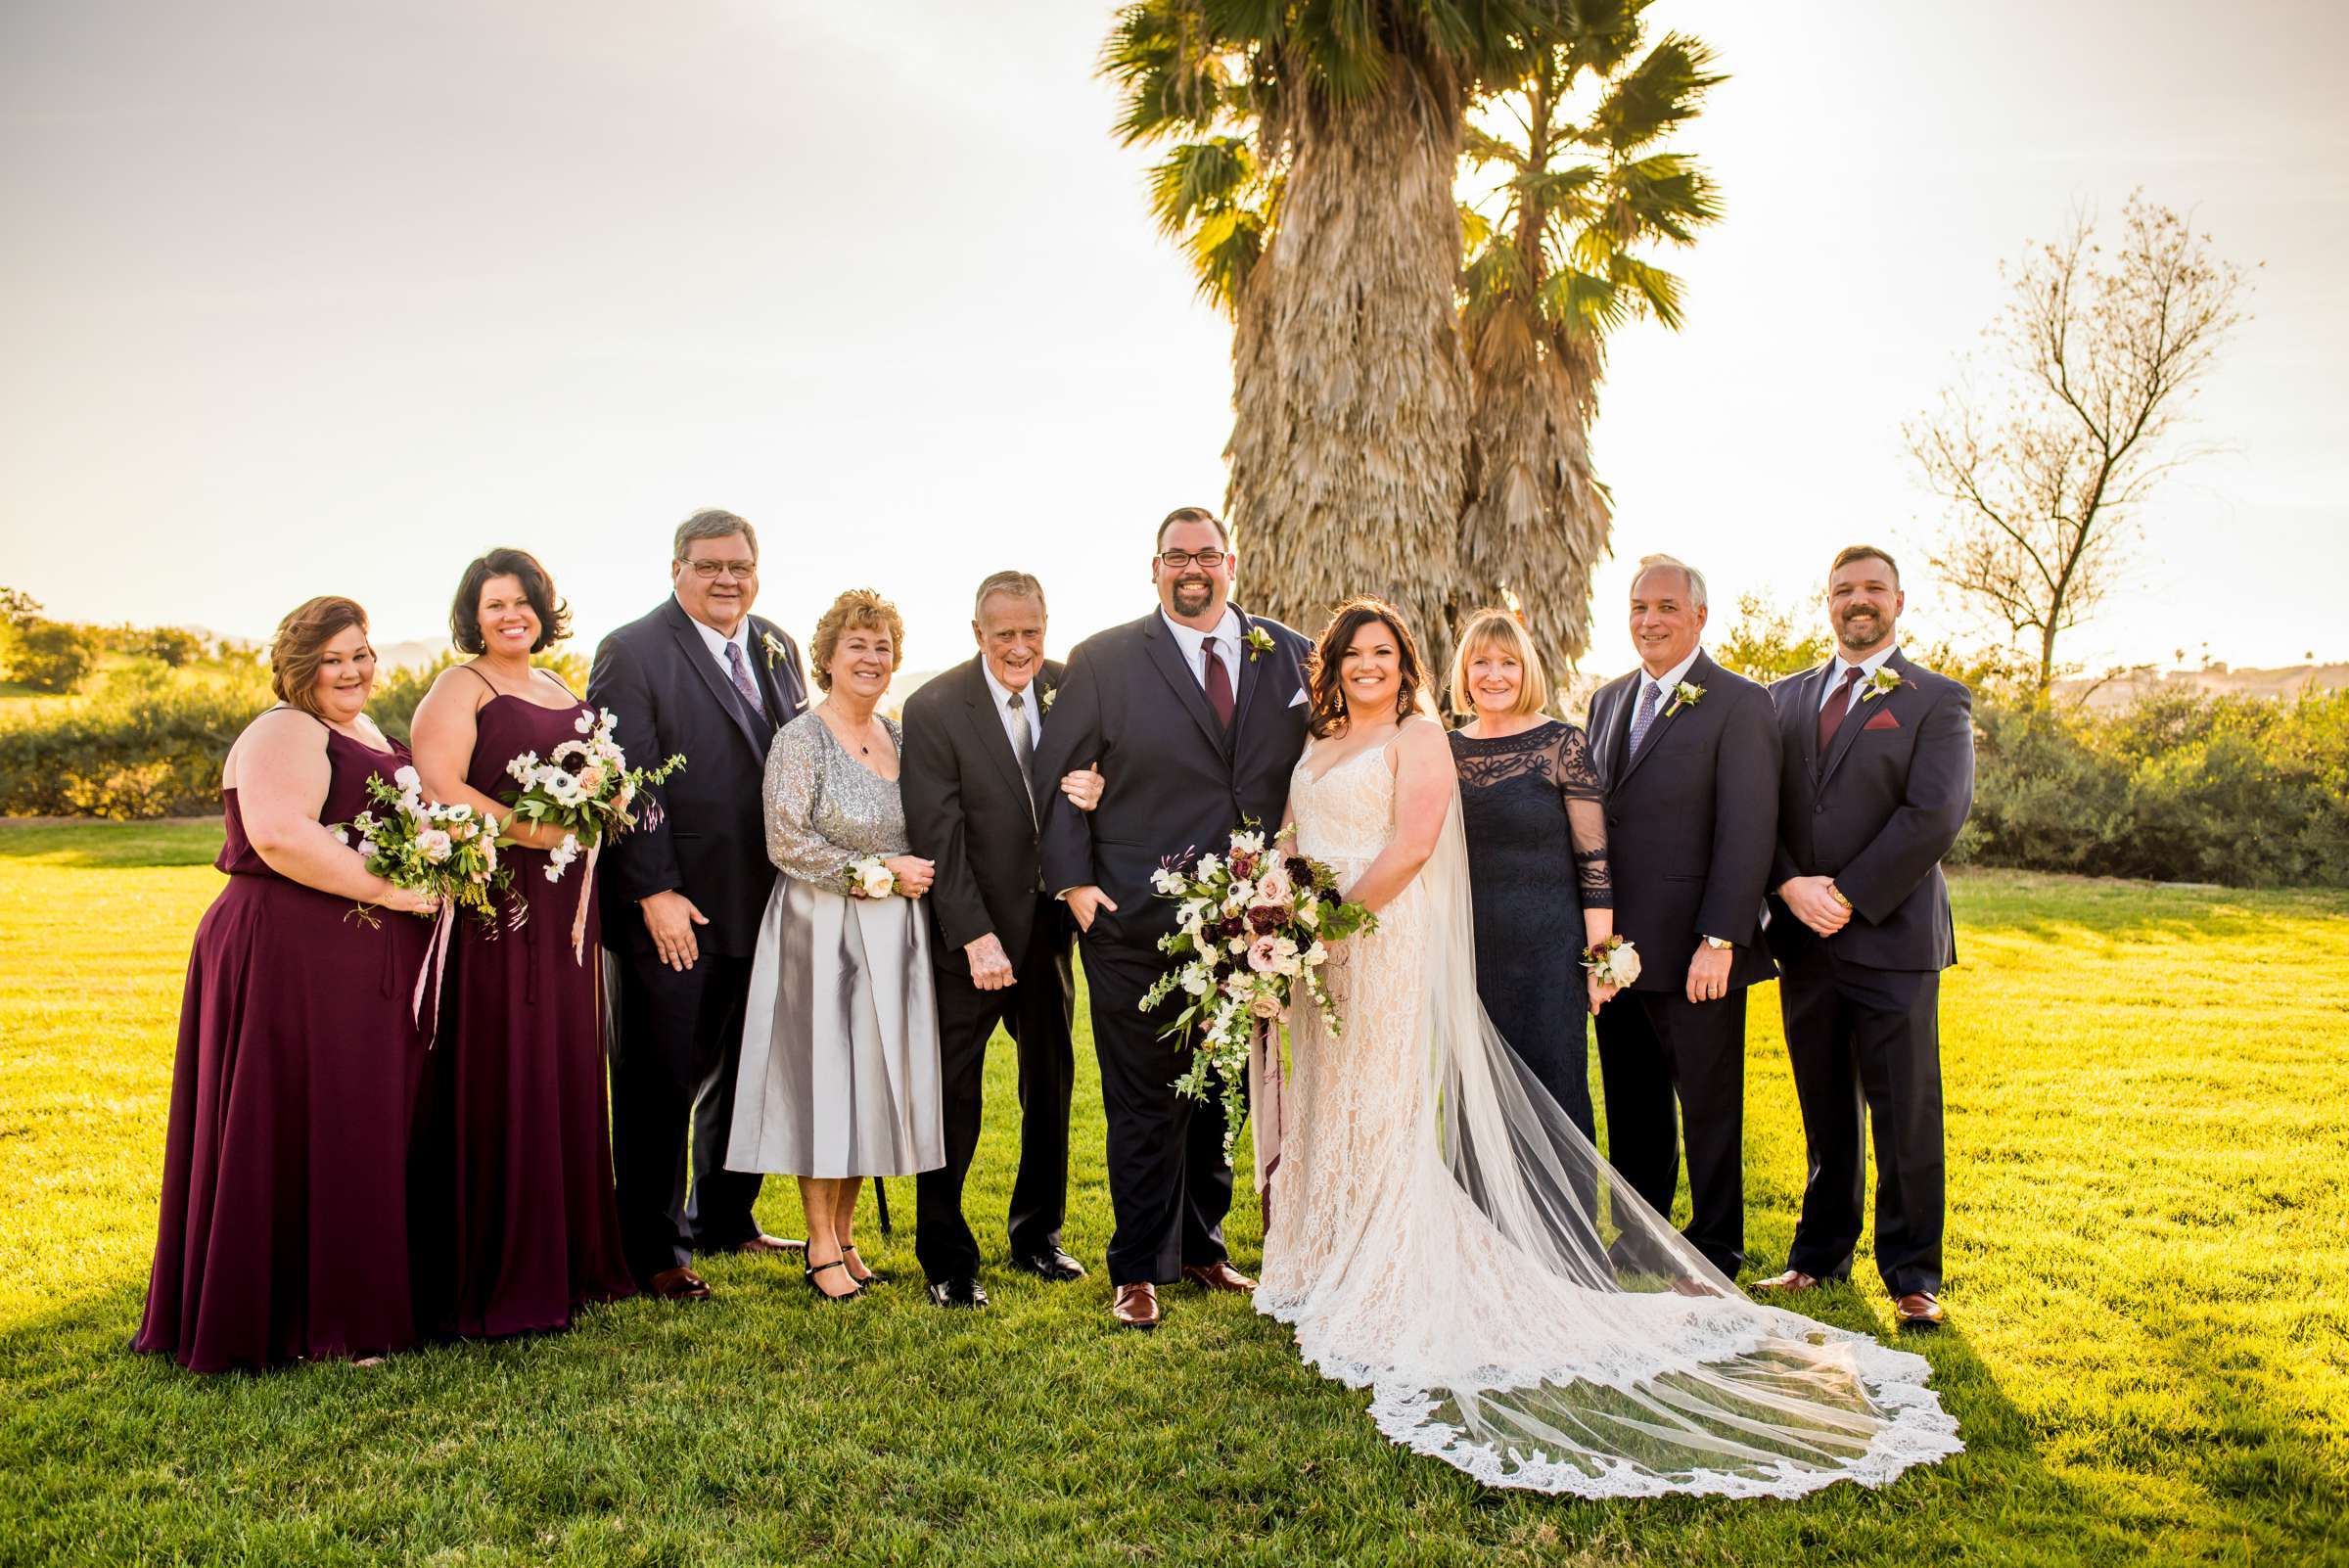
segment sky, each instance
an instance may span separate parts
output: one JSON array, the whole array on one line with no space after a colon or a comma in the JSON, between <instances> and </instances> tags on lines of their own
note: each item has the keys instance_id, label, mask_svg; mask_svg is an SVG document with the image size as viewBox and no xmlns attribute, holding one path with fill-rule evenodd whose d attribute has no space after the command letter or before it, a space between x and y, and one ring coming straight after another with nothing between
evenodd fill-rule
<instances>
[{"instance_id":1,"label":"sky","mask_svg":"<svg viewBox=\"0 0 2349 1568\"><path fill-rule=\"evenodd\" d=\"M803 637L838 590L869 584L901 604L912 669L965 657L970 587L1004 566L1036 571L1051 593L1053 650L1146 609L1150 530L1174 505L1222 503L1230 335L1146 216L1142 153L1114 142L1112 89L1093 70L1112 8L1074 0L851 7L795 0L346 5L29 0L0 10L0 575L69 620L186 623L254 637L314 592L359 597L381 642L440 635L463 563L494 544L529 547L550 567L587 641L665 595L668 532L693 509L726 506L761 530L761 612ZM1618 505L1588 672L1629 666L1620 609L1635 557L1665 549L1705 569L1719 617L1749 590L1811 615L1825 557L1861 537L1900 552L1919 631L1975 630L1922 564L1938 516L1901 442L2002 302L1999 265L2086 207L2114 215L2131 189L2191 212L2221 254L2256 270L2250 311L2195 404L2190 438L2222 448L2155 491L2133 582L2060 650L2078 664L2349 660L2349 107L2333 79L2349 22L2327 4L1998 0L1935 7L1657 0L1650 17L1711 43L1730 77L1681 140L1721 184L1728 215L1672 262L1689 282L1684 330L1636 325L1615 339L1593 454Z\"/></svg>"}]
</instances>

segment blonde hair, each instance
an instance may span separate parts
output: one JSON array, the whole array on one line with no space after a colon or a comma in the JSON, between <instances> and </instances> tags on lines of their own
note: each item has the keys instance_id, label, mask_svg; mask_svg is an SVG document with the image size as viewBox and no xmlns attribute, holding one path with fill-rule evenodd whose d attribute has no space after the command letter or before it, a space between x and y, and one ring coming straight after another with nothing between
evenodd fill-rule
<instances>
[{"instance_id":1,"label":"blonde hair","mask_svg":"<svg viewBox=\"0 0 2349 1568\"><path fill-rule=\"evenodd\" d=\"M1529 634L1511 612L1502 608L1484 608L1473 613L1459 635L1450 678L1450 692L1454 713L1467 717L1479 713L1468 685L1468 666L1479 653L1494 651L1507 654L1520 664L1522 671L1520 691L1510 713L1518 715L1537 715L1545 710L1550 696L1544 666Z\"/></svg>"},{"instance_id":2,"label":"blonde hair","mask_svg":"<svg viewBox=\"0 0 2349 1568\"><path fill-rule=\"evenodd\" d=\"M833 685L828 668L842 636L851 629L885 630L891 638L893 673L902 666L904 656L902 620L895 604L870 589L851 589L840 594L819 620L810 642L810 674L819 688L828 693Z\"/></svg>"}]
</instances>

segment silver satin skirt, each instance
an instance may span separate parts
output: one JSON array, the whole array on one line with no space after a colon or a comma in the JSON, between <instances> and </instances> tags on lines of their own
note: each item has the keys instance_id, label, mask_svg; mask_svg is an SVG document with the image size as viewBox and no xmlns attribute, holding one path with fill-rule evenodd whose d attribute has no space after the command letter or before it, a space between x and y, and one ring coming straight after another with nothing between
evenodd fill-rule
<instances>
[{"instance_id":1,"label":"silver satin skirt","mask_svg":"<svg viewBox=\"0 0 2349 1568\"><path fill-rule=\"evenodd\" d=\"M941 1057L926 918L918 901L900 898L855 899L787 874L778 878L761 922L749 992L726 1165L730 1170L820 1177L909 1176L944 1166Z\"/></svg>"}]
</instances>

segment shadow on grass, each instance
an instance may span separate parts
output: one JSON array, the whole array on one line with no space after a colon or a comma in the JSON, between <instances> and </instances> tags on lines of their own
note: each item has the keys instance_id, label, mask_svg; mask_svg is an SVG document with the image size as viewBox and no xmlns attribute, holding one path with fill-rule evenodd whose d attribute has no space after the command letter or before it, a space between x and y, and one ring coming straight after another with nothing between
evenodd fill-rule
<instances>
[{"instance_id":1,"label":"shadow on grass","mask_svg":"<svg viewBox=\"0 0 2349 1568\"><path fill-rule=\"evenodd\" d=\"M219 821L147 821L143 822L29 823L0 820L0 860L38 860L46 864L75 869L125 869L209 865L219 853L224 831Z\"/></svg>"}]
</instances>

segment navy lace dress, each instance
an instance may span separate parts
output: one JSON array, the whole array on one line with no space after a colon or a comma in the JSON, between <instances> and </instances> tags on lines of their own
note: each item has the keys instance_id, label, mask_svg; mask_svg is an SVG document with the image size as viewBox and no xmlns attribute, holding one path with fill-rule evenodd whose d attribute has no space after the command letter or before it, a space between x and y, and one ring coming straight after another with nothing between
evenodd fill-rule
<instances>
[{"instance_id":1,"label":"navy lace dress","mask_svg":"<svg viewBox=\"0 0 2349 1568\"><path fill-rule=\"evenodd\" d=\"M1454 730L1450 736L1460 783L1462 821L1471 875L1479 996L1497 1030L1587 1137L1596 1138L1588 1082L1588 1002L1580 952L1587 944L1584 909L1612 906L1601 788L1583 730L1558 720L1544 720L1518 734L1480 740Z\"/></svg>"}]
</instances>

